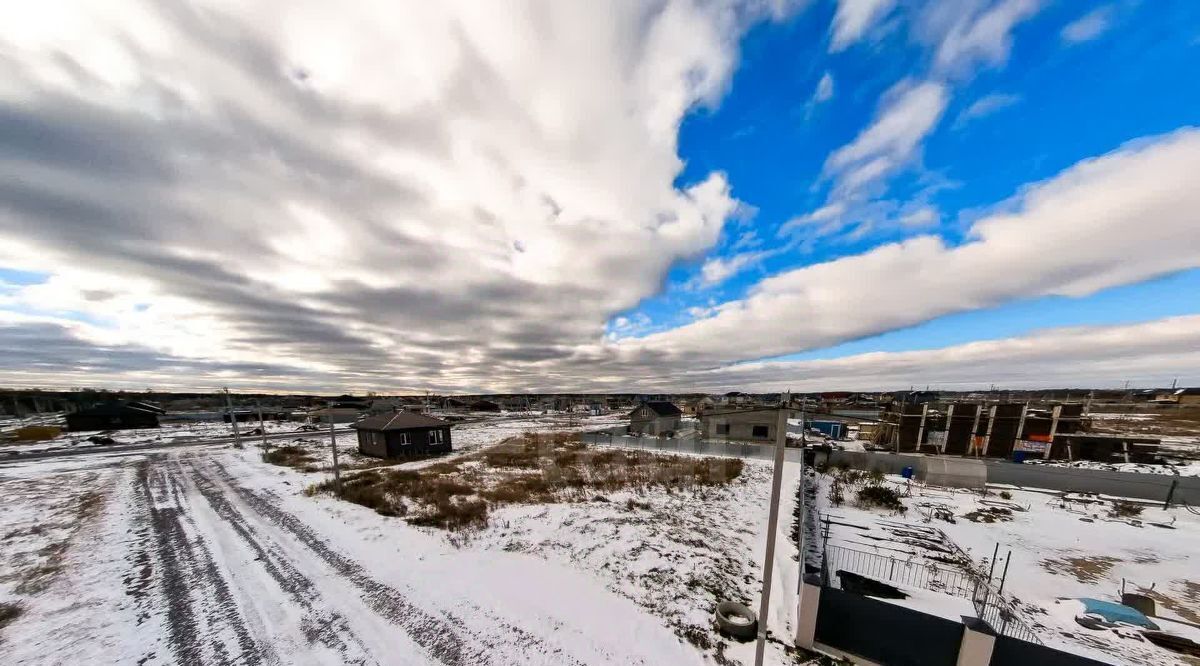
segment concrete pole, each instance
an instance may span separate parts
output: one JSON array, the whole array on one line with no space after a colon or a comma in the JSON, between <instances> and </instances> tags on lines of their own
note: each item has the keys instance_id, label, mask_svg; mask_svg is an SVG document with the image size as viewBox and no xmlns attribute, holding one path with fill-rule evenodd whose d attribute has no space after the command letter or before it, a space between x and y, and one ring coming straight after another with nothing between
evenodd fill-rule
<instances>
[{"instance_id":1,"label":"concrete pole","mask_svg":"<svg viewBox=\"0 0 1200 666\"><path fill-rule=\"evenodd\" d=\"M234 445L235 448L243 448L240 438L240 434L237 421L237 415L234 411L231 395L228 388L225 389L226 394L228 413L229 413L235 442Z\"/></svg>"},{"instance_id":2,"label":"concrete pole","mask_svg":"<svg viewBox=\"0 0 1200 666\"><path fill-rule=\"evenodd\" d=\"M778 523L779 508L785 452L787 421L787 410L783 405L788 404L788 396L784 395L783 403L778 410L776 439L771 500L769 510L766 550L764 559L763 582L759 612L758 639L756 647L755 666L762 666L764 657L770 606L770 596L774 565L774 554Z\"/></svg>"},{"instance_id":3,"label":"concrete pole","mask_svg":"<svg viewBox=\"0 0 1200 666\"><path fill-rule=\"evenodd\" d=\"M340 472L333 414L333 404L331 401L328 408L329 430L333 462L333 468L336 494L340 497L342 494L342 488L340 478Z\"/></svg>"}]
</instances>

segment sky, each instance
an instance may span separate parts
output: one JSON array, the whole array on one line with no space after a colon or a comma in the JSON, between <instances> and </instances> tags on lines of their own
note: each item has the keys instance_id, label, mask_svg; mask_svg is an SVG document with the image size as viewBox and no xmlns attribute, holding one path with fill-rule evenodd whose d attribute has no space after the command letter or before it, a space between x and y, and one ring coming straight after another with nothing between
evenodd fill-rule
<instances>
[{"instance_id":1,"label":"sky","mask_svg":"<svg viewBox=\"0 0 1200 666\"><path fill-rule=\"evenodd\" d=\"M1200 5L1189 0L1082 2L1027 0L776 0L593 2L165 2L44 2L0 4L0 248L0 385L23 387L412 393L884 390L928 385L940 389L1200 385L1200 40Z\"/></svg>"}]
</instances>

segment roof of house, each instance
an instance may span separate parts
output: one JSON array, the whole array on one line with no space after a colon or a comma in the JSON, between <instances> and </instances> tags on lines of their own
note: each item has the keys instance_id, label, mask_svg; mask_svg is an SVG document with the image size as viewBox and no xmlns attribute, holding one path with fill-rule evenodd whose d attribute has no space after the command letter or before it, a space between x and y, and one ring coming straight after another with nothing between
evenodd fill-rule
<instances>
[{"instance_id":1,"label":"roof of house","mask_svg":"<svg viewBox=\"0 0 1200 666\"><path fill-rule=\"evenodd\" d=\"M383 414L363 419L352 424L352 428L364 430L380 431L438 427L451 425L447 421L411 412L397 412L392 414Z\"/></svg>"},{"instance_id":2,"label":"roof of house","mask_svg":"<svg viewBox=\"0 0 1200 666\"><path fill-rule=\"evenodd\" d=\"M676 406L670 402L666 401L647 401L642 404L656 413L657 416L662 417L678 416L682 415L682 411Z\"/></svg>"}]
</instances>

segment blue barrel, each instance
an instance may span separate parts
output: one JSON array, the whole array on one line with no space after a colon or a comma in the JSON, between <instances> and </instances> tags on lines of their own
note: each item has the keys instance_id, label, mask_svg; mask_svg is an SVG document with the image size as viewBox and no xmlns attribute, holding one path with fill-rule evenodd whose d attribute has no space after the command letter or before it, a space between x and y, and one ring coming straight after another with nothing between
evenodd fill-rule
<instances>
[{"instance_id":1,"label":"blue barrel","mask_svg":"<svg viewBox=\"0 0 1200 666\"><path fill-rule=\"evenodd\" d=\"M1028 454L1028 451L1013 451L1013 462L1019 464L1024 462Z\"/></svg>"},{"instance_id":2,"label":"blue barrel","mask_svg":"<svg viewBox=\"0 0 1200 666\"><path fill-rule=\"evenodd\" d=\"M901 474L903 478L908 479L912 479L914 470L912 466L907 466L902 469Z\"/></svg>"}]
</instances>

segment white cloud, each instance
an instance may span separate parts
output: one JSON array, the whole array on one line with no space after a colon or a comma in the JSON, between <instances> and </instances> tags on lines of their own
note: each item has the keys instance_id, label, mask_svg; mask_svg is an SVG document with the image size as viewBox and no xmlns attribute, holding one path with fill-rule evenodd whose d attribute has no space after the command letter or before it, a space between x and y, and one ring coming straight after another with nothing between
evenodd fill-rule
<instances>
[{"instance_id":1,"label":"white cloud","mask_svg":"<svg viewBox=\"0 0 1200 666\"><path fill-rule=\"evenodd\" d=\"M1200 130L1188 129L1130 144L1103 156L1081 162L1046 181L1028 186L997 212L974 223L963 245L950 248L937 236L924 236L875 248L869 252L778 274L759 282L746 298L720 305L718 315L635 341L623 341L629 351L649 348L664 354L715 364L746 359L747 355L770 357L828 345L926 321L945 314L993 306L1016 299L1055 295L1079 298L1113 286L1136 282L1200 266L1200 228L1194 213L1200 209L1200 192L1192 175L1200 171Z\"/></svg>"},{"instance_id":2,"label":"white cloud","mask_svg":"<svg viewBox=\"0 0 1200 666\"><path fill-rule=\"evenodd\" d=\"M940 218L936 209L931 206L921 206L911 211L902 214L899 219L899 223L904 226L910 228L915 228L929 226L936 224Z\"/></svg>"},{"instance_id":3,"label":"white cloud","mask_svg":"<svg viewBox=\"0 0 1200 666\"><path fill-rule=\"evenodd\" d=\"M1006 388L1117 387L1131 379L1141 386L1162 386L1179 377L1187 384L1200 382L1200 316L1185 316L1135 324L1051 329L1010 338L978 341L929 350L866 353L824 360L755 362L687 373L670 381L683 390L721 392L735 389L768 392L787 390L893 390L924 384L947 390L973 390L994 384Z\"/></svg>"},{"instance_id":4,"label":"white cloud","mask_svg":"<svg viewBox=\"0 0 1200 666\"><path fill-rule=\"evenodd\" d=\"M926 81L916 84L902 82L886 93L873 121L850 143L834 151L825 162L825 173L836 178L834 197L849 197L901 168L914 158L922 141L935 128L945 109L948 99L947 87L939 82Z\"/></svg>"},{"instance_id":5,"label":"white cloud","mask_svg":"<svg viewBox=\"0 0 1200 666\"><path fill-rule=\"evenodd\" d=\"M830 72L826 71L820 79L812 97L812 101L817 104L825 102L831 99L834 93L834 81Z\"/></svg>"},{"instance_id":6,"label":"white cloud","mask_svg":"<svg viewBox=\"0 0 1200 666\"><path fill-rule=\"evenodd\" d=\"M919 21L918 34L925 41L935 46L934 67L939 72L961 76L971 73L977 65L1000 66L1007 62L1012 42L1012 31L1016 25L1034 15L1041 7L1041 0L1002 0L989 4L965 0L961 2L941 3L930 3Z\"/></svg>"},{"instance_id":7,"label":"white cloud","mask_svg":"<svg viewBox=\"0 0 1200 666\"><path fill-rule=\"evenodd\" d=\"M894 0L838 0L838 4L831 28L832 36L829 51L834 52L840 51L862 38L867 31L886 16L896 4Z\"/></svg>"},{"instance_id":8,"label":"white cloud","mask_svg":"<svg viewBox=\"0 0 1200 666\"><path fill-rule=\"evenodd\" d=\"M1061 31L1061 39L1070 44L1074 44L1089 41L1097 38L1111 27L1114 12L1112 5L1098 8L1067 24Z\"/></svg>"},{"instance_id":9,"label":"white cloud","mask_svg":"<svg viewBox=\"0 0 1200 666\"><path fill-rule=\"evenodd\" d=\"M1 5L0 132L16 141L0 163L0 264L51 273L49 283L10 294L17 307L79 313L103 322L106 344L147 344L166 355L327 368L355 382L413 389L494 387L518 380L530 361L569 357L575 347L602 339L605 321L654 293L670 265L713 248L728 217L744 215L720 172L678 189L677 127L689 109L720 98L737 60L737 41L750 22L785 13L784 4L756 1L735 7L670 0L658 4L540 3L430 3L401 8L389 3L202 2L185 6L114 0L96 8L51 0L21 7ZM113 294L104 300L87 297L97 283Z\"/></svg>"},{"instance_id":10,"label":"white cloud","mask_svg":"<svg viewBox=\"0 0 1200 666\"><path fill-rule=\"evenodd\" d=\"M975 101L959 114L954 123L956 129L964 126L969 122L992 114L1017 104L1022 100L1021 96L1016 94L994 93L984 96Z\"/></svg>"},{"instance_id":11,"label":"white cloud","mask_svg":"<svg viewBox=\"0 0 1200 666\"><path fill-rule=\"evenodd\" d=\"M700 274L702 286L713 286L723 282L745 269L760 262L766 257L767 253L755 251L737 254L727 257L715 257L707 259L702 265Z\"/></svg>"}]
</instances>

